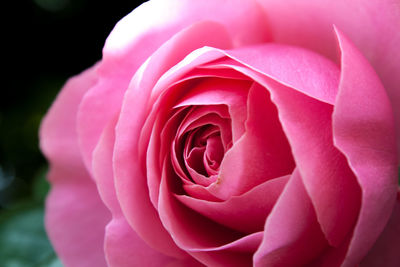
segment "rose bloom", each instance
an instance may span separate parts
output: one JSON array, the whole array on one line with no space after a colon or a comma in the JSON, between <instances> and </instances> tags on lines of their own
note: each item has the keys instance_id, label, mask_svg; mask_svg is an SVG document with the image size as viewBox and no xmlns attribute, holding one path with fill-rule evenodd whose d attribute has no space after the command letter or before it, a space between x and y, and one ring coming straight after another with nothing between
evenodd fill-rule
<instances>
[{"instance_id":1,"label":"rose bloom","mask_svg":"<svg viewBox=\"0 0 400 267\"><path fill-rule=\"evenodd\" d=\"M347 266L400 266L400 196L397 179L400 116L400 2L395 0L304 0L229 0L198 1L192 0L151 0L134 10L117 24L105 43L102 60L67 82L41 124L41 148L50 163L49 179L52 185L46 204L46 229L57 253L66 266Z\"/></svg>"}]
</instances>

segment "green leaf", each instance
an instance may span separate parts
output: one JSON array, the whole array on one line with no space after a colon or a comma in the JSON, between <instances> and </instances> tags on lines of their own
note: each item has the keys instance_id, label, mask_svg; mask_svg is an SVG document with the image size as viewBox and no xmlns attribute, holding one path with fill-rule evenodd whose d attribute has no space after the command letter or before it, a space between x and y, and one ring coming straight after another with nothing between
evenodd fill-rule
<instances>
[{"instance_id":1,"label":"green leaf","mask_svg":"<svg viewBox=\"0 0 400 267\"><path fill-rule=\"evenodd\" d=\"M26 206L5 212L3 211L0 215L0 258L1 266L10 267L35 267L39 266L44 267L62 267L61 263L57 258L53 249L46 235L43 221L44 211L42 205Z\"/></svg>"}]
</instances>

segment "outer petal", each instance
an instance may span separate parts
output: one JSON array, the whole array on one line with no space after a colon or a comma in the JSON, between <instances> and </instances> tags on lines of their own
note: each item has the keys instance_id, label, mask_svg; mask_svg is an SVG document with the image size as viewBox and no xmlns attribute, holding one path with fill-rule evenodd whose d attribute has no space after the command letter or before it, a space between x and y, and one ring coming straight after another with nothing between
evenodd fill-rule
<instances>
[{"instance_id":1,"label":"outer petal","mask_svg":"<svg viewBox=\"0 0 400 267\"><path fill-rule=\"evenodd\" d=\"M95 150L93 156L93 172L95 176L100 195L113 214L113 218L106 228L105 239L105 251L108 264L111 267L148 266L161 266L178 260L170 257L169 257L153 249L146 244L127 223L121 211L115 191L112 164L112 159L115 136L114 131L117 120L112 120L105 129Z\"/></svg>"},{"instance_id":2,"label":"outer petal","mask_svg":"<svg viewBox=\"0 0 400 267\"><path fill-rule=\"evenodd\" d=\"M400 247L400 187L397 196L397 200L390 219L384 230L377 241L372 248L366 257L361 263L361 267L369 267L380 266L395 267L400 266L400 254L399 256Z\"/></svg>"},{"instance_id":3,"label":"outer petal","mask_svg":"<svg viewBox=\"0 0 400 267\"><path fill-rule=\"evenodd\" d=\"M353 44L341 33L337 31L338 38L342 54L342 64L341 80L333 116L334 144L340 149L347 158L352 169L362 189L362 198L360 214L354 232L344 266L353 266L361 260L369 250L384 227L391 213L396 196L397 186L397 158L395 130L391 106L385 91L373 69Z\"/></svg>"},{"instance_id":4,"label":"outer petal","mask_svg":"<svg viewBox=\"0 0 400 267\"><path fill-rule=\"evenodd\" d=\"M172 0L154 0L145 3L133 11L118 23L108 38L103 51L103 60L100 67L98 84L90 90L83 101L79 118L79 132L81 146L83 150L85 163L90 169L91 165L91 154L101 134L103 128L121 106L123 95L133 75L146 60L151 55L164 43L177 33L193 24L206 20L212 20L225 26L235 45L243 45L264 42L268 37L264 13L254 0L245 1L237 0L230 1L228 6L223 0L208 1ZM160 63L159 68L164 71L176 63L181 57L174 61ZM219 36L211 25L208 37L218 38ZM184 49L194 48L191 44ZM201 40L200 36L192 41ZM198 46L207 45L199 42ZM187 50L182 50L182 55Z\"/></svg>"},{"instance_id":5,"label":"outer petal","mask_svg":"<svg viewBox=\"0 0 400 267\"><path fill-rule=\"evenodd\" d=\"M333 24L343 31L355 44L366 57L381 78L382 82L388 93L396 116L397 136L400 137L400 92L399 88L400 80L400 54L398 50L400 43L400 3L396 0L330 0L326 1L314 0L303 1L293 0L258 0L267 14L274 42L298 45L314 50L328 56L332 59L336 59L336 44L332 29ZM400 141L397 147L400 148Z\"/></svg>"},{"instance_id":6,"label":"outer petal","mask_svg":"<svg viewBox=\"0 0 400 267\"><path fill-rule=\"evenodd\" d=\"M83 94L96 82L95 73L97 65L69 80L55 101L42 123L40 131L41 148L50 163L49 179L52 185L52 189L46 201L46 215L45 222L47 231L57 253L66 266L106 266L103 249L104 229L110 218L110 214L99 198L96 187L83 164L77 142L76 125L76 113Z\"/></svg>"}]
</instances>

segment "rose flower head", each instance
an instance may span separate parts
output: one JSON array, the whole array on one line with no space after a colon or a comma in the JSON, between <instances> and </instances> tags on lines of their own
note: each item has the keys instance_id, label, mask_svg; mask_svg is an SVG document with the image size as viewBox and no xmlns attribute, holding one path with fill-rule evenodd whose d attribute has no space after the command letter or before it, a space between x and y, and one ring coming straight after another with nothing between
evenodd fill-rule
<instances>
[{"instance_id":1,"label":"rose flower head","mask_svg":"<svg viewBox=\"0 0 400 267\"><path fill-rule=\"evenodd\" d=\"M151 0L138 7L120 21L106 40L101 61L67 82L43 120L40 133L41 147L51 166L48 177L52 187L46 203L46 229L57 253L66 266L286 266L400 266L400 196L397 177L400 123L400 3L394 0L303 0L212 0Z\"/></svg>"}]
</instances>

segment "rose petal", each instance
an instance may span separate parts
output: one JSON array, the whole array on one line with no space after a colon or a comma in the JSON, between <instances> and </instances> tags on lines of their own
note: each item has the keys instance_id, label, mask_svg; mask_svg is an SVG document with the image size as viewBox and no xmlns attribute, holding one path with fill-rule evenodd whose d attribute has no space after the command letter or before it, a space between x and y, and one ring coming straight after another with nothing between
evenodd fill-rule
<instances>
[{"instance_id":1,"label":"rose petal","mask_svg":"<svg viewBox=\"0 0 400 267\"><path fill-rule=\"evenodd\" d=\"M93 172L101 198L112 212L113 218L106 228L105 237L105 250L107 261L110 266L134 266L142 264L149 266L159 266L159 264L173 261L173 259L155 250L147 245L128 224L123 216L115 191L112 161L115 138L115 128L117 121L115 117L106 127L103 132L98 144L95 149L93 155ZM165 253L183 258L186 256L171 240L168 236L163 235L163 233L157 233L160 241L157 245L156 248Z\"/></svg>"},{"instance_id":2,"label":"rose petal","mask_svg":"<svg viewBox=\"0 0 400 267\"><path fill-rule=\"evenodd\" d=\"M198 46L206 43L218 46L225 46L229 40L227 40L226 34L220 26L204 22L195 25L181 32L164 44L136 73L125 95L123 104L116 130L116 140L114 148L114 169L115 185L119 201L124 214L128 222L141 237L154 248L162 245L160 240L159 235L168 236L168 234L162 226L157 213L152 204L149 198L146 173L144 162L145 154L139 154L139 146L138 142L146 116L146 112L148 108L147 102L154 84L162 73L178 60L191 50ZM213 25L217 37L209 36L209 25ZM160 63L163 58L163 64Z\"/></svg>"},{"instance_id":3,"label":"rose petal","mask_svg":"<svg viewBox=\"0 0 400 267\"><path fill-rule=\"evenodd\" d=\"M319 226L313 206L302 182L299 171L296 168L290 179L266 221L265 225L263 241L254 255L254 266L303 266L307 264L327 246L327 242Z\"/></svg>"},{"instance_id":4,"label":"rose petal","mask_svg":"<svg viewBox=\"0 0 400 267\"><path fill-rule=\"evenodd\" d=\"M100 199L95 185L88 174L85 171L82 162L82 168L76 168L69 170L52 166L49 176L52 181L52 188L46 200L46 206L45 223L47 232L52 243L59 257L66 266L106 266L104 251L103 252L105 225L110 221L110 216L109 212Z\"/></svg>"},{"instance_id":5,"label":"rose petal","mask_svg":"<svg viewBox=\"0 0 400 267\"><path fill-rule=\"evenodd\" d=\"M79 118L79 129L80 142L84 155L84 160L87 167L91 168L91 154L101 134L102 130L114 113L120 109L124 93L133 75L144 62L151 55L161 46L165 46L173 36L186 28L196 28L185 44L174 43L174 52L167 53L168 58L162 62L157 58L157 67L152 67L155 76L167 70L194 49L207 45L223 48L230 46L232 40L235 45L244 45L263 42L269 39L264 13L255 1L245 1L237 0L231 1L229 5L224 8L220 8L224 1L200 1L195 3L189 0L167 0L165 1L149 1L134 10L117 24L107 40L103 52L103 60L101 64L99 76L100 83L91 89L83 101ZM203 22L207 20L213 20L217 23ZM221 28L226 28L228 32L221 32ZM202 26L203 30L197 29Z\"/></svg>"},{"instance_id":6,"label":"rose petal","mask_svg":"<svg viewBox=\"0 0 400 267\"><path fill-rule=\"evenodd\" d=\"M209 191L217 197L225 200L234 195L239 195L260 184L267 180L291 173L294 167L294 164L289 145L280 125L275 107L271 102L267 91L256 83L250 89L247 104L247 119L245 125L246 131L243 135L226 154L221 164L219 178L217 182L209 187Z\"/></svg>"},{"instance_id":7,"label":"rose petal","mask_svg":"<svg viewBox=\"0 0 400 267\"><path fill-rule=\"evenodd\" d=\"M259 244L262 236L261 232L242 237L239 233L230 230L202 216L188 208L172 196L173 190L174 177L173 170L167 170L169 165L165 164L164 173L161 182L159 209L161 219L164 225L179 246L204 264L208 265L235 266L243 266L250 265L253 252Z\"/></svg>"},{"instance_id":8,"label":"rose petal","mask_svg":"<svg viewBox=\"0 0 400 267\"><path fill-rule=\"evenodd\" d=\"M343 266L353 266L361 260L369 250L389 219L396 196L397 186L397 164L398 160L396 148L396 140L393 116L391 106L385 91L373 69L359 51L340 31L336 30L342 55L342 72L340 85L333 116L334 137L335 145L345 154L362 190L361 210L348 253Z\"/></svg>"},{"instance_id":9,"label":"rose petal","mask_svg":"<svg viewBox=\"0 0 400 267\"><path fill-rule=\"evenodd\" d=\"M80 143L83 153L85 162L89 169L91 166L91 155L103 129L107 123L121 107L124 93L125 93L134 74L147 57L151 55L151 58L147 60L143 67L147 64L156 64L141 82L142 88L147 83L147 86L156 81L159 76L182 59L190 52L205 45L210 45L222 48L226 48L231 46L231 41L224 27L219 24L207 21L203 21L192 25L175 34L172 38L165 42L154 54L150 54L148 49L154 50L153 44L143 43L139 42L130 44L129 49L135 50L122 59L114 53L122 51L109 50L107 43L104 49L104 58L99 68L99 81L85 96L80 107L78 121L78 130ZM166 33L162 34L157 33L157 39L151 30L148 34L153 37L152 43L156 44L160 37L162 39L170 35ZM132 14L143 12L143 8L138 8L139 11L135 10ZM138 29L138 25L143 25L140 23L133 28ZM128 36L136 36L130 32ZM118 28L114 32L119 32ZM149 90L146 94L150 94ZM103 108L106 104L107 108Z\"/></svg>"},{"instance_id":10,"label":"rose petal","mask_svg":"<svg viewBox=\"0 0 400 267\"><path fill-rule=\"evenodd\" d=\"M246 49L239 49L229 52L235 61L230 62L225 60L226 66L233 68L252 78L270 90L273 101L277 106L281 123L291 146L294 157L306 188L317 211L317 216L323 230L331 244L337 245L342 241L352 228L358 213L360 198L360 190L354 175L350 170L344 157L332 144L332 132L331 117L333 109L329 103L332 97L336 97L338 77L338 71L336 66L319 55L296 48L286 46L282 47L275 45L266 45L253 48L253 52L245 53ZM280 53L284 51L292 55L294 59L284 58L274 58L273 51ZM309 74L308 79L304 80L302 74ZM243 62L248 67L241 67L239 62ZM263 61L263 56L268 56L268 60ZM284 84L295 86L289 89ZM279 81L278 84L267 76ZM263 65L264 61L268 65ZM320 88L325 88L321 92Z\"/></svg>"},{"instance_id":11,"label":"rose petal","mask_svg":"<svg viewBox=\"0 0 400 267\"><path fill-rule=\"evenodd\" d=\"M400 43L400 34L398 34L400 26L400 6L397 0L359 0L349 1L345 0L327 1L311 0L307 1L287 0L283 1L277 0L259 0L259 3L263 6L268 18L274 42L298 45L314 50L327 56L334 60L339 61L336 56L336 41L332 29L333 23L347 35L366 57L381 78L382 82L388 93L396 116L397 137L400 138L400 90L398 90L400 82L400 54L398 50ZM400 149L400 141L397 147Z\"/></svg>"},{"instance_id":12,"label":"rose petal","mask_svg":"<svg viewBox=\"0 0 400 267\"><path fill-rule=\"evenodd\" d=\"M239 196L235 196L226 201L221 202L207 201L184 195L176 195L177 198L183 203L192 209L209 218L221 224L236 230L247 233L252 233L263 230L265 220L280 194L288 179L288 176L284 176L267 181L253 188L249 191Z\"/></svg>"},{"instance_id":13,"label":"rose petal","mask_svg":"<svg viewBox=\"0 0 400 267\"><path fill-rule=\"evenodd\" d=\"M104 227L110 219L110 214L101 201L98 195L95 184L88 174L82 161L77 140L76 127L76 115L78 107L83 95L96 81L97 64L84 72L68 81L45 117L42 122L40 132L41 149L48 159L50 164L50 171L48 175L52 188L46 200L46 207L45 224L48 235L58 255L64 264L74 266L106 266L103 249L104 233Z\"/></svg>"},{"instance_id":14,"label":"rose petal","mask_svg":"<svg viewBox=\"0 0 400 267\"><path fill-rule=\"evenodd\" d=\"M391 216L388 223L383 231L377 241L367 255L362 261L361 264L362 267L384 266L391 267L395 267L400 266L400 259L399 255L400 247L400 238L399 240L400 232L400 187L397 196L397 200Z\"/></svg>"}]
</instances>

